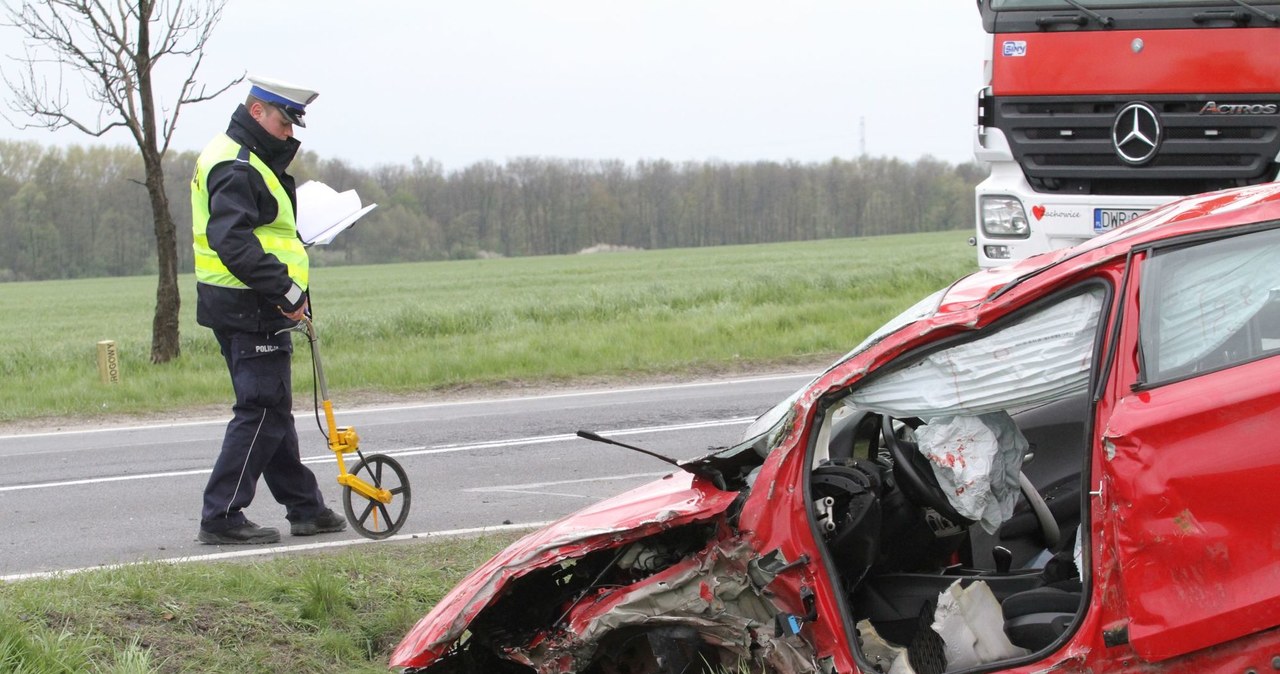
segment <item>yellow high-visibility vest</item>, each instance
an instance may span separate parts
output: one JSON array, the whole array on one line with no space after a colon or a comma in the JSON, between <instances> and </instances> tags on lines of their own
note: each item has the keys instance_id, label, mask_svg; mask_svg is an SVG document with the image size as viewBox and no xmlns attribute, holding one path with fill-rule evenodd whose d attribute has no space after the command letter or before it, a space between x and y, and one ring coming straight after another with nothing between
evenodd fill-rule
<instances>
[{"instance_id":1,"label":"yellow high-visibility vest","mask_svg":"<svg viewBox=\"0 0 1280 674\"><path fill-rule=\"evenodd\" d=\"M191 189L195 273L197 281L212 285L233 288L249 287L229 271L216 252L209 247L206 232L210 217L208 183L209 171L219 164L228 161L238 161L242 146L225 134L220 134L204 150L197 161ZM278 206L276 219L272 222L256 227L254 233L265 251L287 265L291 279L303 290L307 290L309 279L309 259L304 246L297 234L295 213L291 200L277 176L253 152L246 152L250 166L260 173Z\"/></svg>"}]
</instances>

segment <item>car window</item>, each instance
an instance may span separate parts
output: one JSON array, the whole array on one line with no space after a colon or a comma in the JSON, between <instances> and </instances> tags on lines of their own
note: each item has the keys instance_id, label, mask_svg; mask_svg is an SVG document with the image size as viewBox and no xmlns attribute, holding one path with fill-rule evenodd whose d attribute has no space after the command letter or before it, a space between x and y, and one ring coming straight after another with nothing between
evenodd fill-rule
<instances>
[{"instance_id":1,"label":"car window","mask_svg":"<svg viewBox=\"0 0 1280 674\"><path fill-rule=\"evenodd\" d=\"M1280 230L1273 229L1184 247L1153 251L1143 270L1140 300L1143 308L1140 324L1144 382L1149 384L1175 380L1228 367L1280 352Z\"/></svg>"}]
</instances>

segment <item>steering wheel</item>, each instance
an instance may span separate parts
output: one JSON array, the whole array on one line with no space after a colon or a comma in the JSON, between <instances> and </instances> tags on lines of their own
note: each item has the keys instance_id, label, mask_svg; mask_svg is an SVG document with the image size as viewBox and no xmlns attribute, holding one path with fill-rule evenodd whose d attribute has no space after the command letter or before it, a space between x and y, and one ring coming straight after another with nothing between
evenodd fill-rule
<instances>
[{"instance_id":1,"label":"steering wheel","mask_svg":"<svg viewBox=\"0 0 1280 674\"><path fill-rule=\"evenodd\" d=\"M898 485L913 503L933 509L954 523L965 527L974 524L975 520L960 515L952 505L937 480L929 461L919 449L918 444L898 437L893 426L893 418L888 415L881 415L883 440L893 460L893 474ZM1060 541L1060 530L1047 505L1030 480L1020 473L1019 477L1020 489L1037 518L1046 546L1052 550ZM923 424L918 419L898 419L913 430Z\"/></svg>"},{"instance_id":2,"label":"steering wheel","mask_svg":"<svg viewBox=\"0 0 1280 674\"><path fill-rule=\"evenodd\" d=\"M893 475L898 486L912 502L920 506L931 508L955 524L964 527L971 525L976 521L960 515L950 503L934 475L928 459L919 451L918 444L898 437L893 426L893 417L881 414L883 440L893 460ZM904 424L913 429L923 424L917 419L908 420L900 419Z\"/></svg>"}]
</instances>

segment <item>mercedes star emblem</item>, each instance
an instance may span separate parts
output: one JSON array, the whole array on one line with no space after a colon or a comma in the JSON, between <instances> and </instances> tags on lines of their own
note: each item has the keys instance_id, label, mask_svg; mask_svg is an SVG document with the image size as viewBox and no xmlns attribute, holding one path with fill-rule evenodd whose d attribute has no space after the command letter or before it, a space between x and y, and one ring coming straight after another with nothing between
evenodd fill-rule
<instances>
[{"instance_id":1,"label":"mercedes star emblem","mask_svg":"<svg viewBox=\"0 0 1280 674\"><path fill-rule=\"evenodd\" d=\"M1155 156L1162 139L1162 125L1154 109L1145 103L1135 102L1127 105L1117 114L1112 126L1112 140L1117 155L1125 162L1132 165L1140 165L1149 161Z\"/></svg>"}]
</instances>

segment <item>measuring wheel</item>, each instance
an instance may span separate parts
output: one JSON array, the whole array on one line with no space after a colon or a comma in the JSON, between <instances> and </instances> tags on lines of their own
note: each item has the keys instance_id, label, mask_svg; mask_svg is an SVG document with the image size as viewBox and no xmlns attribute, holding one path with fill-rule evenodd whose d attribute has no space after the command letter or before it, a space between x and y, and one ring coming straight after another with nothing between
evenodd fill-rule
<instances>
[{"instance_id":1,"label":"measuring wheel","mask_svg":"<svg viewBox=\"0 0 1280 674\"><path fill-rule=\"evenodd\" d=\"M390 502L384 503L353 491L352 487L344 487L342 499L346 516L352 526L360 535L372 539L386 538L396 533L406 521L410 510L411 494L409 482L405 471L396 460L382 454L371 454L361 458L350 471L352 475L377 488L390 491Z\"/></svg>"}]
</instances>

